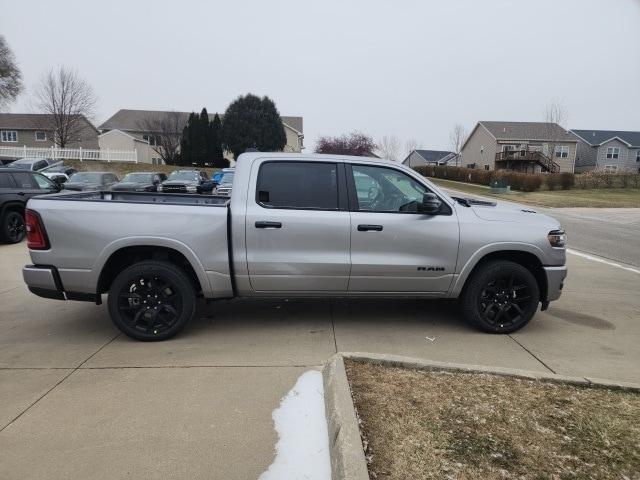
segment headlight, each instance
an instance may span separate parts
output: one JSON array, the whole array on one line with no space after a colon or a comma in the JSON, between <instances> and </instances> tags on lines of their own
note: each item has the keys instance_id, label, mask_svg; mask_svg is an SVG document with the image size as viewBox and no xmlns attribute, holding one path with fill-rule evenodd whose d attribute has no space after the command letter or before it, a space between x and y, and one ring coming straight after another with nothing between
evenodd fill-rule
<instances>
[{"instance_id":1,"label":"headlight","mask_svg":"<svg viewBox=\"0 0 640 480\"><path fill-rule=\"evenodd\" d=\"M197 187L192 185L188 185L190 186L187 186L186 190L188 191L186 192L195 192L197 191Z\"/></svg>"},{"instance_id":2,"label":"headlight","mask_svg":"<svg viewBox=\"0 0 640 480\"><path fill-rule=\"evenodd\" d=\"M162 192L163 191L163 187L161 184L157 186L157 190L158 192Z\"/></svg>"},{"instance_id":3,"label":"headlight","mask_svg":"<svg viewBox=\"0 0 640 480\"><path fill-rule=\"evenodd\" d=\"M556 247L558 248L565 247L566 243L566 234L564 230L554 230L548 233L548 238L549 242L552 247Z\"/></svg>"}]
</instances>

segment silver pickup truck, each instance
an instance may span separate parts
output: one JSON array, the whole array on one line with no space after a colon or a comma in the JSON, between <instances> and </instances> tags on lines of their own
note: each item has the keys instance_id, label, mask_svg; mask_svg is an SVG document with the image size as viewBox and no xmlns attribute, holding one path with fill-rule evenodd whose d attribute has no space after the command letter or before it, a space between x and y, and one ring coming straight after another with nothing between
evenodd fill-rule
<instances>
[{"instance_id":1,"label":"silver pickup truck","mask_svg":"<svg viewBox=\"0 0 640 480\"><path fill-rule=\"evenodd\" d=\"M246 153L238 159L231 198L180 194L117 192L88 192L52 195L29 199L26 216L31 264L24 267L22 275L31 292L44 298L101 302L102 294L108 293L108 309L115 324L126 334L139 340L163 340L177 334L195 314L196 298L223 299L239 296L318 297L328 296L458 298L463 316L482 330L493 333L510 333L528 324L541 302L542 309L560 296L566 274L565 233L556 220L515 204L502 204L452 197L408 167L383 160L358 157L272 153Z\"/></svg>"}]
</instances>

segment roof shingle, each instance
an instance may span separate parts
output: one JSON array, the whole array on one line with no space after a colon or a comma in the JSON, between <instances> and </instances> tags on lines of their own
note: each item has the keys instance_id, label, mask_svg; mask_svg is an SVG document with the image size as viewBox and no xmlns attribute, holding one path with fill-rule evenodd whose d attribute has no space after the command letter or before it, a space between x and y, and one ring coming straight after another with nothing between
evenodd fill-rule
<instances>
[{"instance_id":1,"label":"roof shingle","mask_svg":"<svg viewBox=\"0 0 640 480\"><path fill-rule=\"evenodd\" d=\"M559 125L555 123L541 122L514 122L492 121L481 121L478 123L482 125L498 140L529 140L560 141L575 142L576 138Z\"/></svg>"},{"instance_id":2,"label":"roof shingle","mask_svg":"<svg viewBox=\"0 0 640 480\"><path fill-rule=\"evenodd\" d=\"M640 132L628 131L593 130L580 130L572 129L571 132L578 136L588 143L592 146L597 146L615 137L617 137L633 147L640 147Z\"/></svg>"}]
</instances>

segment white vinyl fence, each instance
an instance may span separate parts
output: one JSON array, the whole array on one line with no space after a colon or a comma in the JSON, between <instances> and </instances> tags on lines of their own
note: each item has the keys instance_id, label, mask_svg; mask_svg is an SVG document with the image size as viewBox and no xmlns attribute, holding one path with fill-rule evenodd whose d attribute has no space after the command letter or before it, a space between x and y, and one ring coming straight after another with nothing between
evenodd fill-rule
<instances>
[{"instance_id":1,"label":"white vinyl fence","mask_svg":"<svg viewBox=\"0 0 640 480\"><path fill-rule=\"evenodd\" d=\"M55 147L48 148L22 147L12 147L0 146L0 157L15 158L22 158L26 157L33 158L48 158L64 160L95 161L118 162L131 162L138 163L137 154L137 150L121 150L99 149L67 148L64 149Z\"/></svg>"}]
</instances>

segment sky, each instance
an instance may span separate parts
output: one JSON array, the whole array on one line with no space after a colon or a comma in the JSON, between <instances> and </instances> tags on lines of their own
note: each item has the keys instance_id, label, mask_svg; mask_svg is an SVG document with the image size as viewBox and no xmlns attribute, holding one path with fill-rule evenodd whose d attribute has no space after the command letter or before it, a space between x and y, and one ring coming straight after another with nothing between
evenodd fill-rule
<instances>
[{"instance_id":1,"label":"sky","mask_svg":"<svg viewBox=\"0 0 640 480\"><path fill-rule=\"evenodd\" d=\"M8 8L16 2L0 0L0 30L13 50L23 74L26 90L10 110L16 112L30 111L30 93L46 71L61 64L73 68L93 86L99 102L95 121L98 125L121 108L196 111L206 106L209 112L222 112L234 98L247 92L272 97L282 115L304 116L305 145L312 151L318 136L360 131L377 138L394 134L402 143L413 138L426 149L449 149L451 128L458 122L470 131L478 120L543 121L546 104L557 99L567 112L566 128L640 130L640 0L395 0L325 0L310 2L288 0L180 1L20 1L20 8Z\"/></svg>"}]
</instances>

